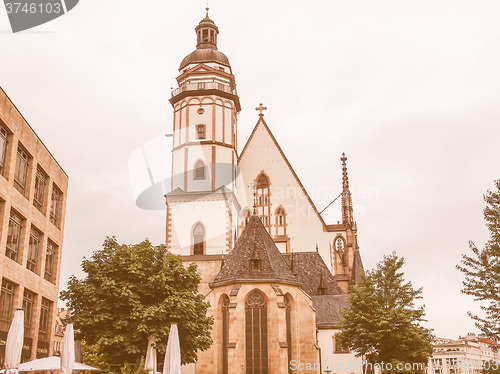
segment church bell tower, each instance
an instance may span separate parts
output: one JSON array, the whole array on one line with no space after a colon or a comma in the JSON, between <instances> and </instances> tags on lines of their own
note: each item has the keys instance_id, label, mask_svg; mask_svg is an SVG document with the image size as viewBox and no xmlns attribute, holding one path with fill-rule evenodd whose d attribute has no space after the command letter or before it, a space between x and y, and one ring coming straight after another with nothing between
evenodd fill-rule
<instances>
[{"instance_id":1,"label":"church bell tower","mask_svg":"<svg viewBox=\"0 0 500 374\"><path fill-rule=\"evenodd\" d=\"M208 17L208 7L206 15L195 29L197 38L196 49L182 60L179 70L180 74L177 78L178 88L173 90L170 102L174 109L173 124L172 179L171 192L166 195L167 214L166 241L167 249L176 254L191 255L224 254L233 248L239 208L236 198L236 185L235 181L238 176L237 159L237 114L241 109L234 76L228 58L217 49L218 26Z\"/></svg>"}]
</instances>

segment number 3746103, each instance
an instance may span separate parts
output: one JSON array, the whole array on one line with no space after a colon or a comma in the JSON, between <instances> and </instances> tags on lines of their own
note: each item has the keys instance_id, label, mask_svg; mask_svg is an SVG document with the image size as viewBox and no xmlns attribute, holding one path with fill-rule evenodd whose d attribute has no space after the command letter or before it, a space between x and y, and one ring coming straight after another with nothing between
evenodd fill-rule
<instances>
[{"instance_id":1,"label":"number 3746103","mask_svg":"<svg viewBox=\"0 0 500 374\"><path fill-rule=\"evenodd\" d=\"M59 14L63 12L63 10L60 3L49 3L51 2L43 3L30 3L10 2L6 2L5 4L7 11L10 15L12 13L16 14L20 13L31 14L39 13L40 14L44 13L49 14Z\"/></svg>"}]
</instances>

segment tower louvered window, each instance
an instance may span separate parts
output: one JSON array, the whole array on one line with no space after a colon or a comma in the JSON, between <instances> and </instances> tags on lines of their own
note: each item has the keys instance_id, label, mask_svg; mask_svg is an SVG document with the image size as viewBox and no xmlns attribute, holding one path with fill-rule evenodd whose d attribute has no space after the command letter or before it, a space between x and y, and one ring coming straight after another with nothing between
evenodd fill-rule
<instances>
[{"instance_id":1,"label":"tower louvered window","mask_svg":"<svg viewBox=\"0 0 500 374\"><path fill-rule=\"evenodd\" d=\"M193 254L195 255L204 254L205 242L205 230L202 224L198 223L199 224L196 224L193 230Z\"/></svg>"},{"instance_id":2,"label":"tower louvered window","mask_svg":"<svg viewBox=\"0 0 500 374\"><path fill-rule=\"evenodd\" d=\"M276 209L275 214L275 218L276 236L282 236L286 235L286 213L285 209L281 206L280 206Z\"/></svg>"},{"instance_id":3,"label":"tower louvered window","mask_svg":"<svg viewBox=\"0 0 500 374\"><path fill-rule=\"evenodd\" d=\"M257 214L260 218L263 224L266 228L269 233L271 233L271 213L270 190L270 181L268 176L263 172L261 172L256 179L256 194L255 201L257 212Z\"/></svg>"},{"instance_id":4,"label":"tower louvered window","mask_svg":"<svg viewBox=\"0 0 500 374\"><path fill-rule=\"evenodd\" d=\"M248 297L246 303L245 327L246 343L246 374L269 374L268 363L267 321L267 304L263 294L258 291L253 291Z\"/></svg>"}]
</instances>

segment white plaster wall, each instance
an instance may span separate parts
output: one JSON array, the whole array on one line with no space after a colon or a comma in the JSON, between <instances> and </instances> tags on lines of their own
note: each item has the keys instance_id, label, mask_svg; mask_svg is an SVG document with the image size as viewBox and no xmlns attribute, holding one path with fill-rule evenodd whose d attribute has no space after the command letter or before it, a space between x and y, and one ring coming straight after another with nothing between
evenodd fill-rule
<instances>
[{"instance_id":1,"label":"white plaster wall","mask_svg":"<svg viewBox=\"0 0 500 374\"><path fill-rule=\"evenodd\" d=\"M321 354L322 370L324 371L328 365L332 373L341 374L363 374L361 358L357 358L354 353L338 354L334 354L333 340L332 336L340 330L329 329L327 330L318 330L318 343L321 349Z\"/></svg>"}]
</instances>

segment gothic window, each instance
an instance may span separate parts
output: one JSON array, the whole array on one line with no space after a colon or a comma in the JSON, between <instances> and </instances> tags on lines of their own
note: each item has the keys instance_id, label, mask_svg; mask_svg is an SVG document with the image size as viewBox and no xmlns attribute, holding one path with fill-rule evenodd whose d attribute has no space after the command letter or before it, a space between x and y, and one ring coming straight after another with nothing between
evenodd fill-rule
<instances>
[{"instance_id":1,"label":"gothic window","mask_svg":"<svg viewBox=\"0 0 500 374\"><path fill-rule=\"evenodd\" d=\"M268 374L268 353L267 330L267 304L264 295L259 291L256 290L251 292L247 299L245 307L246 311L245 316L246 354L246 374Z\"/></svg>"},{"instance_id":2,"label":"gothic window","mask_svg":"<svg viewBox=\"0 0 500 374\"><path fill-rule=\"evenodd\" d=\"M202 180L206 179L206 168L204 163L200 160L199 160L195 163L194 172L194 179L197 180Z\"/></svg>"},{"instance_id":3,"label":"gothic window","mask_svg":"<svg viewBox=\"0 0 500 374\"><path fill-rule=\"evenodd\" d=\"M228 374L228 354L229 332L229 297L226 295L224 295L222 305L222 374Z\"/></svg>"},{"instance_id":4,"label":"gothic window","mask_svg":"<svg viewBox=\"0 0 500 374\"><path fill-rule=\"evenodd\" d=\"M7 239L6 248L6 253L5 251L6 256L10 258L15 261L21 258L20 253L20 244L21 230L22 226L21 225L22 219L18 214L11 210L10 215Z\"/></svg>"},{"instance_id":5,"label":"gothic window","mask_svg":"<svg viewBox=\"0 0 500 374\"><path fill-rule=\"evenodd\" d=\"M14 186L21 194L26 195L26 186L28 170L28 157L29 159L27 152L23 148L19 146L17 152L16 166L14 178Z\"/></svg>"},{"instance_id":6,"label":"gothic window","mask_svg":"<svg viewBox=\"0 0 500 374\"><path fill-rule=\"evenodd\" d=\"M196 135L197 139L205 139L206 137L206 126L202 124L196 126ZM204 109L199 109L202 110Z\"/></svg>"},{"instance_id":7,"label":"gothic window","mask_svg":"<svg viewBox=\"0 0 500 374\"><path fill-rule=\"evenodd\" d=\"M268 176L262 171L256 178L256 204L257 214L266 228L269 233L271 233L271 215L270 192L270 181Z\"/></svg>"},{"instance_id":8,"label":"gothic window","mask_svg":"<svg viewBox=\"0 0 500 374\"><path fill-rule=\"evenodd\" d=\"M198 223L194 226L193 231L193 254L195 255L204 254L205 246L205 230L202 224Z\"/></svg>"},{"instance_id":9,"label":"gothic window","mask_svg":"<svg viewBox=\"0 0 500 374\"><path fill-rule=\"evenodd\" d=\"M251 217L251 213L249 208L246 208L242 210L241 215L242 218L241 223L241 231L243 231L247 225Z\"/></svg>"},{"instance_id":10,"label":"gothic window","mask_svg":"<svg viewBox=\"0 0 500 374\"><path fill-rule=\"evenodd\" d=\"M293 358L292 357L292 318L291 297L287 294L284 299L285 303L286 323L286 332L287 354L287 361L288 373L291 374L292 372L292 367L290 363Z\"/></svg>"},{"instance_id":11,"label":"gothic window","mask_svg":"<svg viewBox=\"0 0 500 374\"><path fill-rule=\"evenodd\" d=\"M336 251L339 256L339 257L342 262L343 266L346 266L346 261L345 254L346 256L345 249L345 243L343 238L342 237L338 237L335 242L335 247Z\"/></svg>"},{"instance_id":12,"label":"gothic window","mask_svg":"<svg viewBox=\"0 0 500 374\"><path fill-rule=\"evenodd\" d=\"M37 167L36 177L35 181L35 185L34 198L33 203L35 207L43 213L44 202L47 176L46 175L40 167Z\"/></svg>"},{"instance_id":13,"label":"gothic window","mask_svg":"<svg viewBox=\"0 0 500 374\"><path fill-rule=\"evenodd\" d=\"M276 236L286 235L286 213L285 209L281 206L280 206L276 209L275 214L275 218L276 224L275 222L276 230Z\"/></svg>"},{"instance_id":14,"label":"gothic window","mask_svg":"<svg viewBox=\"0 0 500 374\"><path fill-rule=\"evenodd\" d=\"M39 257L40 249L41 235L39 231L32 226L30 231L29 246L27 262L27 268L33 272L38 274Z\"/></svg>"},{"instance_id":15,"label":"gothic window","mask_svg":"<svg viewBox=\"0 0 500 374\"><path fill-rule=\"evenodd\" d=\"M0 331L7 332L9 331L10 326L13 316L13 310L15 289L16 285L4 279L2 281L0 299Z\"/></svg>"}]
</instances>

